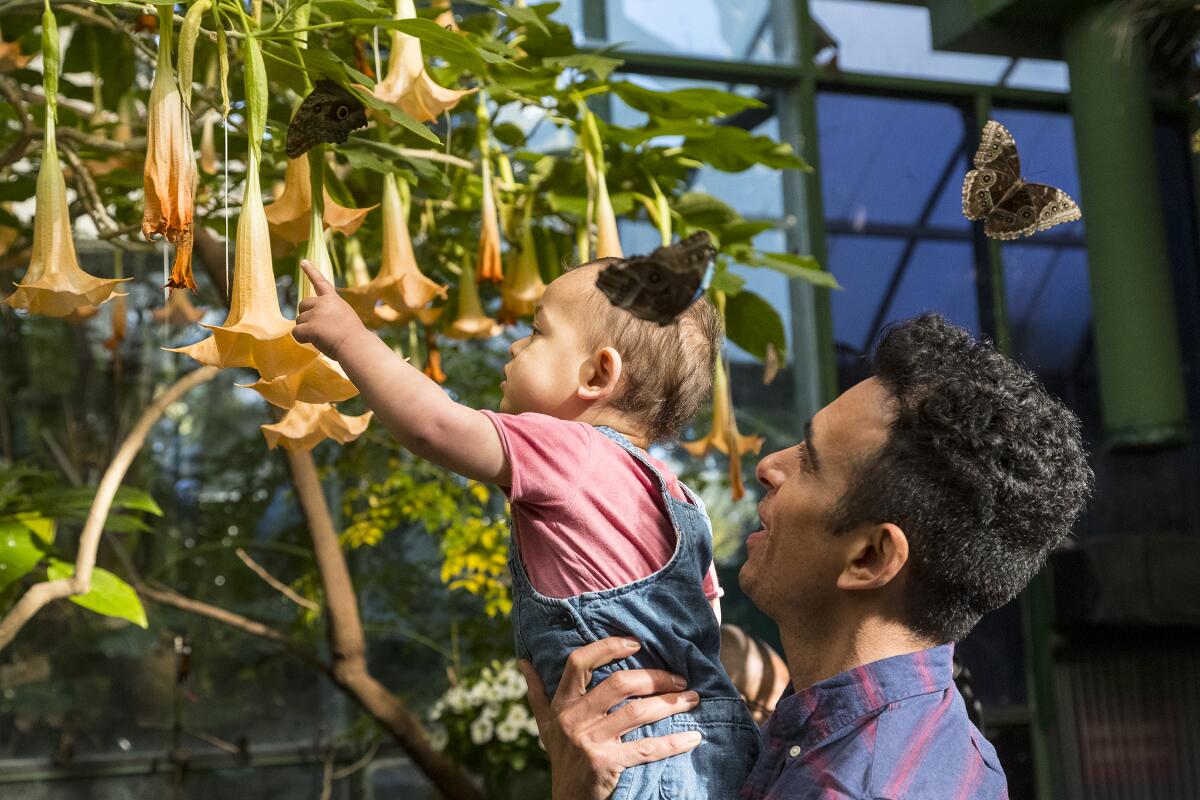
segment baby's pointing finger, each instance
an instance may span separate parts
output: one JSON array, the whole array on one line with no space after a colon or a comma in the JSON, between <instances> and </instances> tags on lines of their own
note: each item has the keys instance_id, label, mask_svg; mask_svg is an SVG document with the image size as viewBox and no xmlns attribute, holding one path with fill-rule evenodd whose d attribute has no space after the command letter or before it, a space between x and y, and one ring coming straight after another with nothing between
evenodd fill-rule
<instances>
[{"instance_id":1,"label":"baby's pointing finger","mask_svg":"<svg viewBox=\"0 0 1200 800\"><path fill-rule=\"evenodd\" d=\"M303 259L300 263L300 266L312 284L317 296L322 296L335 293L335 288L321 273L318 268L307 259Z\"/></svg>"}]
</instances>

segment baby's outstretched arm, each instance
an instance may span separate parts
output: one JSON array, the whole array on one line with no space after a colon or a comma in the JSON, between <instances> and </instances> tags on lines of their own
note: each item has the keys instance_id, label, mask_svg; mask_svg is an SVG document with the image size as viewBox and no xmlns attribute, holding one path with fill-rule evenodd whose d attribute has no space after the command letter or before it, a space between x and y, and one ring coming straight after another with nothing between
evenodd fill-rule
<instances>
[{"instance_id":1,"label":"baby's outstretched arm","mask_svg":"<svg viewBox=\"0 0 1200 800\"><path fill-rule=\"evenodd\" d=\"M510 468L497 431L484 414L450 400L441 387L392 351L382 340L364 326L352 308L337 293L335 288L307 260L300 263L315 288L316 296L302 301L293 335L299 343L310 343L331 359L338 361L369 407L399 443L415 454L471 479L503 486L510 484Z\"/></svg>"}]
</instances>

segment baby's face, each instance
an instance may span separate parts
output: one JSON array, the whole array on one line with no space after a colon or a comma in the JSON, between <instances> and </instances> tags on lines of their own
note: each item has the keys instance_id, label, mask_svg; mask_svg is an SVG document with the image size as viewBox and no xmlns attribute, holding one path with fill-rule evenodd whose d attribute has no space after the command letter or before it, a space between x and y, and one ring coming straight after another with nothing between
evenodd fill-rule
<instances>
[{"instance_id":1,"label":"baby's face","mask_svg":"<svg viewBox=\"0 0 1200 800\"><path fill-rule=\"evenodd\" d=\"M537 412L564 419L574 419L587 405L576 394L592 355L587 346L586 323L592 302L600 296L594 285L596 268L585 266L562 275L548 286L534 316L531 335L514 342L510 349L511 359L504 369L505 379L501 386L503 397L499 410L508 413Z\"/></svg>"}]
</instances>

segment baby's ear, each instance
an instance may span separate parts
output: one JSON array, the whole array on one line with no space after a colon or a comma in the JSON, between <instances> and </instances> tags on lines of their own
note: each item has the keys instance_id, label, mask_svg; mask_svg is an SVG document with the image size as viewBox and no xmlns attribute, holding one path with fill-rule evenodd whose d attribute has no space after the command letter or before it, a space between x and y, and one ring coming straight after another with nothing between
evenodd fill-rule
<instances>
[{"instance_id":1,"label":"baby's ear","mask_svg":"<svg viewBox=\"0 0 1200 800\"><path fill-rule=\"evenodd\" d=\"M581 366L580 380L577 394L579 398L588 401L606 401L612 398L616 391L622 375L623 365L620 353L612 347L604 347L594 352L591 358L584 362Z\"/></svg>"}]
</instances>

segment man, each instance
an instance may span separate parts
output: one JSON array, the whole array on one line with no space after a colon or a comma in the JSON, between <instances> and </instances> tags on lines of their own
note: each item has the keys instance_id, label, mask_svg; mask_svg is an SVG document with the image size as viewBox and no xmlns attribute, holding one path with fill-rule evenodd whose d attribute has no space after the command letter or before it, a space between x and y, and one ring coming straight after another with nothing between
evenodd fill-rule
<instances>
[{"instance_id":1,"label":"man","mask_svg":"<svg viewBox=\"0 0 1200 800\"><path fill-rule=\"evenodd\" d=\"M762 459L756 475L768 491L758 507L763 529L750 536L739 582L749 597L778 624L794 692L782 699L764 728L764 750L740 794L745 800L815 798L1006 798L1006 782L994 750L969 721L950 674L953 643L966 635L983 614L1008 602L1022 589L1071 528L1090 491L1092 478L1082 447L1078 421L1064 405L1047 394L1035 376L934 314L891 327L876 349L873 377L851 388L807 423L805 442ZM637 644L614 637L582 647L571 654L554 700L549 702L535 673L524 664L530 698L552 762L555 800L608 797L623 768L704 747L694 732L623 743L622 734L696 705L679 677L655 671L620 671L588 691L592 669L627 655Z\"/></svg>"}]
</instances>

